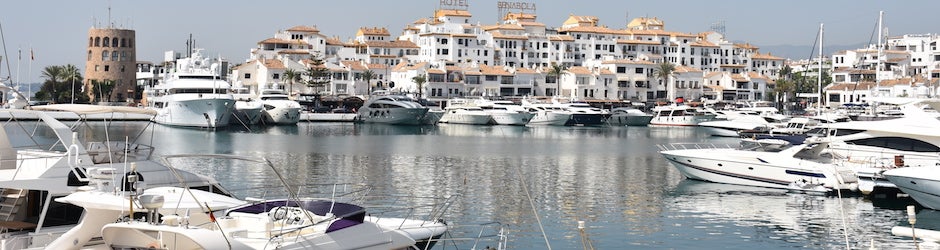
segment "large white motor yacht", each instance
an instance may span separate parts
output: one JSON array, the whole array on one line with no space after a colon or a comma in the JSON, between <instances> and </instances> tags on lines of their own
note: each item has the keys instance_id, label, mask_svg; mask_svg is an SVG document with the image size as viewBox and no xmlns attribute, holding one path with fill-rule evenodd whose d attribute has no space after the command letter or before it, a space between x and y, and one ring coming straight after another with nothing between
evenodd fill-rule
<instances>
[{"instance_id":1,"label":"large white motor yacht","mask_svg":"<svg viewBox=\"0 0 940 250\"><path fill-rule=\"evenodd\" d=\"M493 100L477 99L474 104L482 109L486 112L491 115L491 122L498 125L525 125L529 123L535 115L528 112L525 108L510 101L502 100Z\"/></svg>"},{"instance_id":2,"label":"large white motor yacht","mask_svg":"<svg viewBox=\"0 0 940 250\"><path fill-rule=\"evenodd\" d=\"M529 112L534 114L534 117L530 120L529 124L534 125L554 125L563 126L569 121L572 115L570 112L561 107L556 106L552 104L542 102L534 99L524 98L521 102L521 106L529 110Z\"/></svg>"},{"instance_id":3,"label":"large white motor yacht","mask_svg":"<svg viewBox=\"0 0 940 250\"><path fill-rule=\"evenodd\" d=\"M608 111L590 106L588 103L580 102L561 102L556 98L552 98L552 104L565 110L571 113L571 117L565 125L593 126L604 125L608 116L610 115Z\"/></svg>"},{"instance_id":4,"label":"large white motor yacht","mask_svg":"<svg viewBox=\"0 0 940 250\"><path fill-rule=\"evenodd\" d=\"M263 89L258 97L258 99L262 102L264 109L262 113L264 123L270 125L293 125L299 122L301 107L299 103L289 99L289 97L283 90L277 89Z\"/></svg>"},{"instance_id":5,"label":"large white motor yacht","mask_svg":"<svg viewBox=\"0 0 940 250\"><path fill-rule=\"evenodd\" d=\"M733 119L725 120L719 120L700 122L698 125L706 130L710 134L714 136L734 137L738 137L740 131L752 131L759 128L763 128L762 130L768 131L775 126L766 120L765 118L758 115L737 115Z\"/></svg>"},{"instance_id":6,"label":"large white motor yacht","mask_svg":"<svg viewBox=\"0 0 940 250\"><path fill-rule=\"evenodd\" d=\"M699 123L712 120L716 115L698 112L692 107L685 105L668 105L666 106L658 106L653 109L654 113L654 116L650 123L651 125L666 126L697 126Z\"/></svg>"},{"instance_id":7,"label":"large white motor yacht","mask_svg":"<svg viewBox=\"0 0 940 250\"><path fill-rule=\"evenodd\" d=\"M447 100L446 105L444 109L444 113L439 122L444 123L459 124L482 125L492 124L492 115L475 104L476 101L471 99L455 98Z\"/></svg>"},{"instance_id":8,"label":"large white motor yacht","mask_svg":"<svg viewBox=\"0 0 940 250\"><path fill-rule=\"evenodd\" d=\"M611 114L607 121L608 124L614 126L648 126L653 117L653 115L644 112L636 108L626 107L619 107L611 110Z\"/></svg>"},{"instance_id":9,"label":"large white motor yacht","mask_svg":"<svg viewBox=\"0 0 940 250\"><path fill-rule=\"evenodd\" d=\"M201 49L196 49L189 58L177 59L175 70L167 74L160 84L145 90L150 108L157 111L154 121L161 124L177 126L214 128L228 126L235 109L235 100L233 95L229 92L231 85L221 77L221 64L217 62L210 62L211 60L202 56Z\"/></svg>"},{"instance_id":10,"label":"large white motor yacht","mask_svg":"<svg viewBox=\"0 0 940 250\"><path fill-rule=\"evenodd\" d=\"M357 120L361 122L371 123L399 124L404 125L420 125L425 123L425 116L428 112L429 108L418 103L413 99L403 95L379 95L370 97L357 112Z\"/></svg>"},{"instance_id":11,"label":"large white motor yacht","mask_svg":"<svg viewBox=\"0 0 940 250\"><path fill-rule=\"evenodd\" d=\"M792 183L809 183L818 184L830 190L841 189L853 190L857 188L855 173L851 169L837 165L818 162L820 152L826 148L826 143L807 143L790 146L775 140L764 144L748 144L739 148L701 147L705 145L673 144L660 146L662 150L660 153L687 178L720 183L777 188L789 188Z\"/></svg>"}]
</instances>

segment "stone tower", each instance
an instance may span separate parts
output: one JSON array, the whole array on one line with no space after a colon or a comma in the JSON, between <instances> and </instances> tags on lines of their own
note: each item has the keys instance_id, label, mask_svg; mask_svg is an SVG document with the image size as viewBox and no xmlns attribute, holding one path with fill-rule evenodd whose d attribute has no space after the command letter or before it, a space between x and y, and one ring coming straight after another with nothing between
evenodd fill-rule
<instances>
[{"instance_id":1,"label":"stone tower","mask_svg":"<svg viewBox=\"0 0 940 250\"><path fill-rule=\"evenodd\" d=\"M139 95L136 91L136 48L135 31L127 29L105 28L91 27L88 33L88 41L84 86L86 92L93 102L132 102ZM109 84L113 84L110 92L105 93Z\"/></svg>"}]
</instances>

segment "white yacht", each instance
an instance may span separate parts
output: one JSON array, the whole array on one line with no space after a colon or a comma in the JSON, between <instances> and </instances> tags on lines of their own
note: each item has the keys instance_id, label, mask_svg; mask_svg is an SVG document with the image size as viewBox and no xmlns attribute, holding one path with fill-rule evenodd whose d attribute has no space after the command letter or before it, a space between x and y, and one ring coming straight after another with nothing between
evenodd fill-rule
<instances>
[{"instance_id":1,"label":"white yacht","mask_svg":"<svg viewBox=\"0 0 940 250\"><path fill-rule=\"evenodd\" d=\"M29 123L43 133L32 135L30 140L16 142L10 141L6 130L14 127L7 126L0 130L0 187L4 198L0 203L0 219L4 229L0 236L0 249L18 249L44 247L76 225L82 216L81 210L58 201L57 198L77 192L90 182L96 180L105 180L101 185L109 190L126 191L146 187L185 186L229 195L213 178L179 170L172 170L158 161L151 158L155 148L135 140L80 142L78 138L103 137L89 134L84 130L72 131L70 127L41 111L61 111L74 112L83 118L88 114L115 113L133 113L155 115L155 111L141 108L70 104L36 106L31 110L4 110L14 117L39 117L39 123ZM124 180L132 172L140 181L135 185L125 184ZM50 142L39 146L38 142Z\"/></svg>"},{"instance_id":2,"label":"white yacht","mask_svg":"<svg viewBox=\"0 0 940 250\"><path fill-rule=\"evenodd\" d=\"M523 126L529 123L534 116L534 114L528 112L525 108L510 101L500 100L493 100L477 99L474 104L482 109L491 116L491 122L498 125L521 125Z\"/></svg>"},{"instance_id":3,"label":"white yacht","mask_svg":"<svg viewBox=\"0 0 940 250\"><path fill-rule=\"evenodd\" d=\"M806 143L799 145L788 146L784 143L773 142L765 145L757 144L748 144L739 148L723 148L710 145L673 144L660 146L662 156L687 178L722 183L785 189L789 188L791 183L815 183L831 190L839 189L850 190L855 190L857 186L855 173L849 168L833 164L821 163L819 155L826 147L826 143Z\"/></svg>"},{"instance_id":4,"label":"white yacht","mask_svg":"<svg viewBox=\"0 0 940 250\"><path fill-rule=\"evenodd\" d=\"M940 210L940 172L936 166L928 167L904 167L892 169L883 172L883 174L889 181L897 186L900 190L909 195L917 202L925 207L936 210Z\"/></svg>"},{"instance_id":5,"label":"white yacht","mask_svg":"<svg viewBox=\"0 0 940 250\"><path fill-rule=\"evenodd\" d=\"M346 187L350 184L333 185L332 198L300 198L282 180L288 198L240 200L210 192L183 188L154 188L132 193L116 193L95 183L84 188L88 191L74 193L56 200L85 208L86 215L79 224L50 244L50 249L61 249L84 244L100 233L103 247L110 249L315 249L430 249L435 241L449 229L441 219L442 214L454 199L448 199L436 204L424 204L395 209L409 210L421 207L433 212L424 216L407 212L407 217L384 216L380 208L367 212L364 207L339 200L352 195L337 192L336 186ZM186 155L176 157L204 157L246 161L250 164L265 164L274 169L268 160L235 156L213 155ZM123 220L132 211L147 211L146 220Z\"/></svg>"},{"instance_id":6,"label":"white yacht","mask_svg":"<svg viewBox=\"0 0 940 250\"><path fill-rule=\"evenodd\" d=\"M460 124L479 125L483 125L492 124L492 115L476 105L475 100L459 98L447 99L444 112L439 122L444 123Z\"/></svg>"},{"instance_id":7,"label":"white yacht","mask_svg":"<svg viewBox=\"0 0 940 250\"><path fill-rule=\"evenodd\" d=\"M262 111L263 123L269 125L294 125L299 122L301 107L299 103L289 99L289 97L283 90L277 89L263 89L257 98L263 103L264 110Z\"/></svg>"},{"instance_id":8,"label":"white yacht","mask_svg":"<svg viewBox=\"0 0 940 250\"><path fill-rule=\"evenodd\" d=\"M740 131L751 131L760 128L765 128L762 130L770 130L774 125L767 121L765 118L758 115L740 115L728 120L719 120L700 122L698 125L706 130L710 134L714 136L733 137L738 137Z\"/></svg>"},{"instance_id":9,"label":"white yacht","mask_svg":"<svg viewBox=\"0 0 940 250\"><path fill-rule=\"evenodd\" d=\"M262 118L263 105L260 100L257 99L255 95L250 94L249 89L242 87L233 87L232 90L233 96L236 100L234 117L232 122L235 123L245 125L252 125L259 124Z\"/></svg>"},{"instance_id":10,"label":"white yacht","mask_svg":"<svg viewBox=\"0 0 940 250\"><path fill-rule=\"evenodd\" d=\"M534 114L533 118L530 120L529 124L534 125L554 125L563 126L571 119L572 114L564 109L551 104L544 103L534 100L525 97L521 102L521 106L529 111L529 112Z\"/></svg>"},{"instance_id":11,"label":"white yacht","mask_svg":"<svg viewBox=\"0 0 940 250\"><path fill-rule=\"evenodd\" d=\"M368 123L400 124L405 125L420 125L427 121L423 120L430 109L416 102L411 98L401 95L374 95L361 106L357 113L357 121Z\"/></svg>"},{"instance_id":12,"label":"white yacht","mask_svg":"<svg viewBox=\"0 0 940 250\"><path fill-rule=\"evenodd\" d=\"M666 126L697 126L699 123L712 120L716 115L700 113L692 107L685 105L674 105L658 106L653 109L654 113L654 117L650 123L651 125Z\"/></svg>"},{"instance_id":13,"label":"white yacht","mask_svg":"<svg viewBox=\"0 0 940 250\"><path fill-rule=\"evenodd\" d=\"M231 85L221 77L221 64L203 57L200 49L196 49L189 58L177 59L175 70L167 74L165 78L157 85L144 91L150 107L158 112L153 121L162 124L176 126L217 128L228 126L235 109L235 100L230 91Z\"/></svg>"},{"instance_id":14,"label":"white yacht","mask_svg":"<svg viewBox=\"0 0 940 250\"><path fill-rule=\"evenodd\" d=\"M638 109L629 107L619 107L611 110L611 116L607 119L607 123L613 126L648 126L653 117L653 115L644 112Z\"/></svg>"},{"instance_id":15,"label":"white yacht","mask_svg":"<svg viewBox=\"0 0 940 250\"><path fill-rule=\"evenodd\" d=\"M581 102L571 102L561 103L557 98L552 100L552 104L562 108L571 113L571 117L565 125L594 126L596 126L605 124L607 117L610 115L608 111L593 107L587 103Z\"/></svg>"}]
</instances>

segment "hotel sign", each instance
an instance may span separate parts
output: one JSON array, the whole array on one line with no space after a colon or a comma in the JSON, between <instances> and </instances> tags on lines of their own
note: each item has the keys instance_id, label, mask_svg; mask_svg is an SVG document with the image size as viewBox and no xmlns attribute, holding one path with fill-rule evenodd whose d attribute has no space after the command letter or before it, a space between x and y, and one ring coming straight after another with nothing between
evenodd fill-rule
<instances>
[{"instance_id":1,"label":"hotel sign","mask_svg":"<svg viewBox=\"0 0 940 250\"><path fill-rule=\"evenodd\" d=\"M440 0L439 5L440 3L440 6L462 7L469 7L469 0Z\"/></svg>"},{"instance_id":2,"label":"hotel sign","mask_svg":"<svg viewBox=\"0 0 940 250\"><path fill-rule=\"evenodd\" d=\"M536 10L536 4L534 3L520 2L507 2L499 1L501 2L497 2L497 8L500 9L506 9L527 10L532 10L532 11Z\"/></svg>"}]
</instances>

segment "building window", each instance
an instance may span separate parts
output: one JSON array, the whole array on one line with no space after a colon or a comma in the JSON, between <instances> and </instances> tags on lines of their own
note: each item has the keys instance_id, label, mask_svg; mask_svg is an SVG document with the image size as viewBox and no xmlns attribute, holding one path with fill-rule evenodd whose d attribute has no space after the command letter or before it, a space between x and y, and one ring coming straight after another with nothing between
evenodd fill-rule
<instances>
[{"instance_id":1,"label":"building window","mask_svg":"<svg viewBox=\"0 0 940 250\"><path fill-rule=\"evenodd\" d=\"M121 61L127 61L128 53L127 51L123 51L121 54Z\"/></svg>"},{"instance_id":2,"label":"building window","mask_svg":"<svg viewBox=\"0 0 940 250\"><path fill-rule=\"evenodd\" d=\"M95 37L94 44L95 47L99 47L100 45L100 37Z\"/></svg>"},{"instance_id":3,"label":"building window","mask_svg":"<svg viewBox=\"0 0 940 250\"><path fill-rule=\"evenodd\" d=\"M275 74L272 75L272 79L276 80L279 79L280 74L275 73Z\"/></svg>"},{"instance_id":4,"label":"building window","mask_svg":"<svg viewBox=\"0 0 940 250\"><path fill-rule=\"evenodd\" d=\"M638 74L642 74L644 73L644 69L639 67L635 69L635 73Z\"/></svg>"},{"instance_id":5,"label":"building window","mask_svg":"<svg viewBox=\"0 0 940 250\"><path fill-rule=\"evenodd\" d=\"M110 45L109 43L110 39L109 37L105 37L103 41L103 47L109 47Z\"/></svg>"},{"instance_id":6,"label":"building window","mask_svg":"<svg viewBox=\"0 0 940 250\"><path fill-rule=\"evenodd\" d=\"M86 60L90 61L92 58L92 52L93 51L89 50L87 55L87 59Z\"/></svg>"},{"instance_id":7,"label":"building window","mask_svg":"<svg viewBox=\"0 0 940 250\"><path fill-rule=\"evenodd\" d=\"M120 72L125 72L125 66L123 65L121 66L120 67Z\"/></svg>"},{"instance_id":8,"label":"building window","mask_svg":"<svg viewBox=\"0 0 940 250\"><path fill-rule=\"evenodd\" d=\"M103 61L107 61L107 60L109 56L109 51L102 51L102 55L101 60Z\"/></svg>"},{"instance_id":9,"label":"building window","mask_svg":"<svg viewBox=\"0 0 940 250\"><path fill-rule=\"evenodd\" d=\"M249 73L245 73L244 75L244 79L249 79L251 78L251 74Z\"/></svg>"},{"instance_id":10,"label":"building window","mask_svg":"<svg viewBox=\"0 0 940 250\"><path fill-rule=\"evenodd\" d=\"M110 65L105 65L104 67L104 71L107 72L108 72L110 67L108 66Z\"/></svg>"},{"instance_id":11,"label":"building window","mask_svg":"<svg viewBox=\"0 0 940 250\"><path fill-rule=\"evenodd\" d=\"M100 70L100 66L99 65L95 65L94 71L97 72Z\"/></svg>"},{"instance_id":12,"label":"building window","mask_svg":"<svg viewBox=\"0 0 940 250\"><path fill-rule=\"evenodd\" d=\"M88 47L92 47L93 45L93 43L94 39L90 37L89 38L89 43Z\"/></svg>"},{"instance_id":13,"label":"building window","mask_svg":"<svg viewBox=\"0 0 940 250\"><path fill-rule=\"evenodd\" d=\"M118 61L119 54L118 51L112 51L111 56L111 60L114 61Z\"/></svg>"},{"instance_id":14,"label":"building window","mask_svg":"<svg viewBox=\"0 0 940 250\"><path fill-rule=\"evenodd\" d=\"M133 47L134 46L133 43L133 39L128 39L128 43L129 47Z\"/></svg>"},{"instance_id":15,"label":"building window","mask_svg":"<svg viewBox=\"0 0 940 250\"><path fill-rule=\"evenodd\" d=\"M485 75L485 81L495 81L497 80L497 76L495 75Z\"/></svg>"},{"instance_id":16,"label":"building window","mask_svg":"<svg viewBox=\"0 0 940 250\"><path fill-rule=\"evenodd\" d=\"M626 73L627 70L626 67L617 67L617 70L616 68L617 73Z\"/></svg>"}]
</instances>

